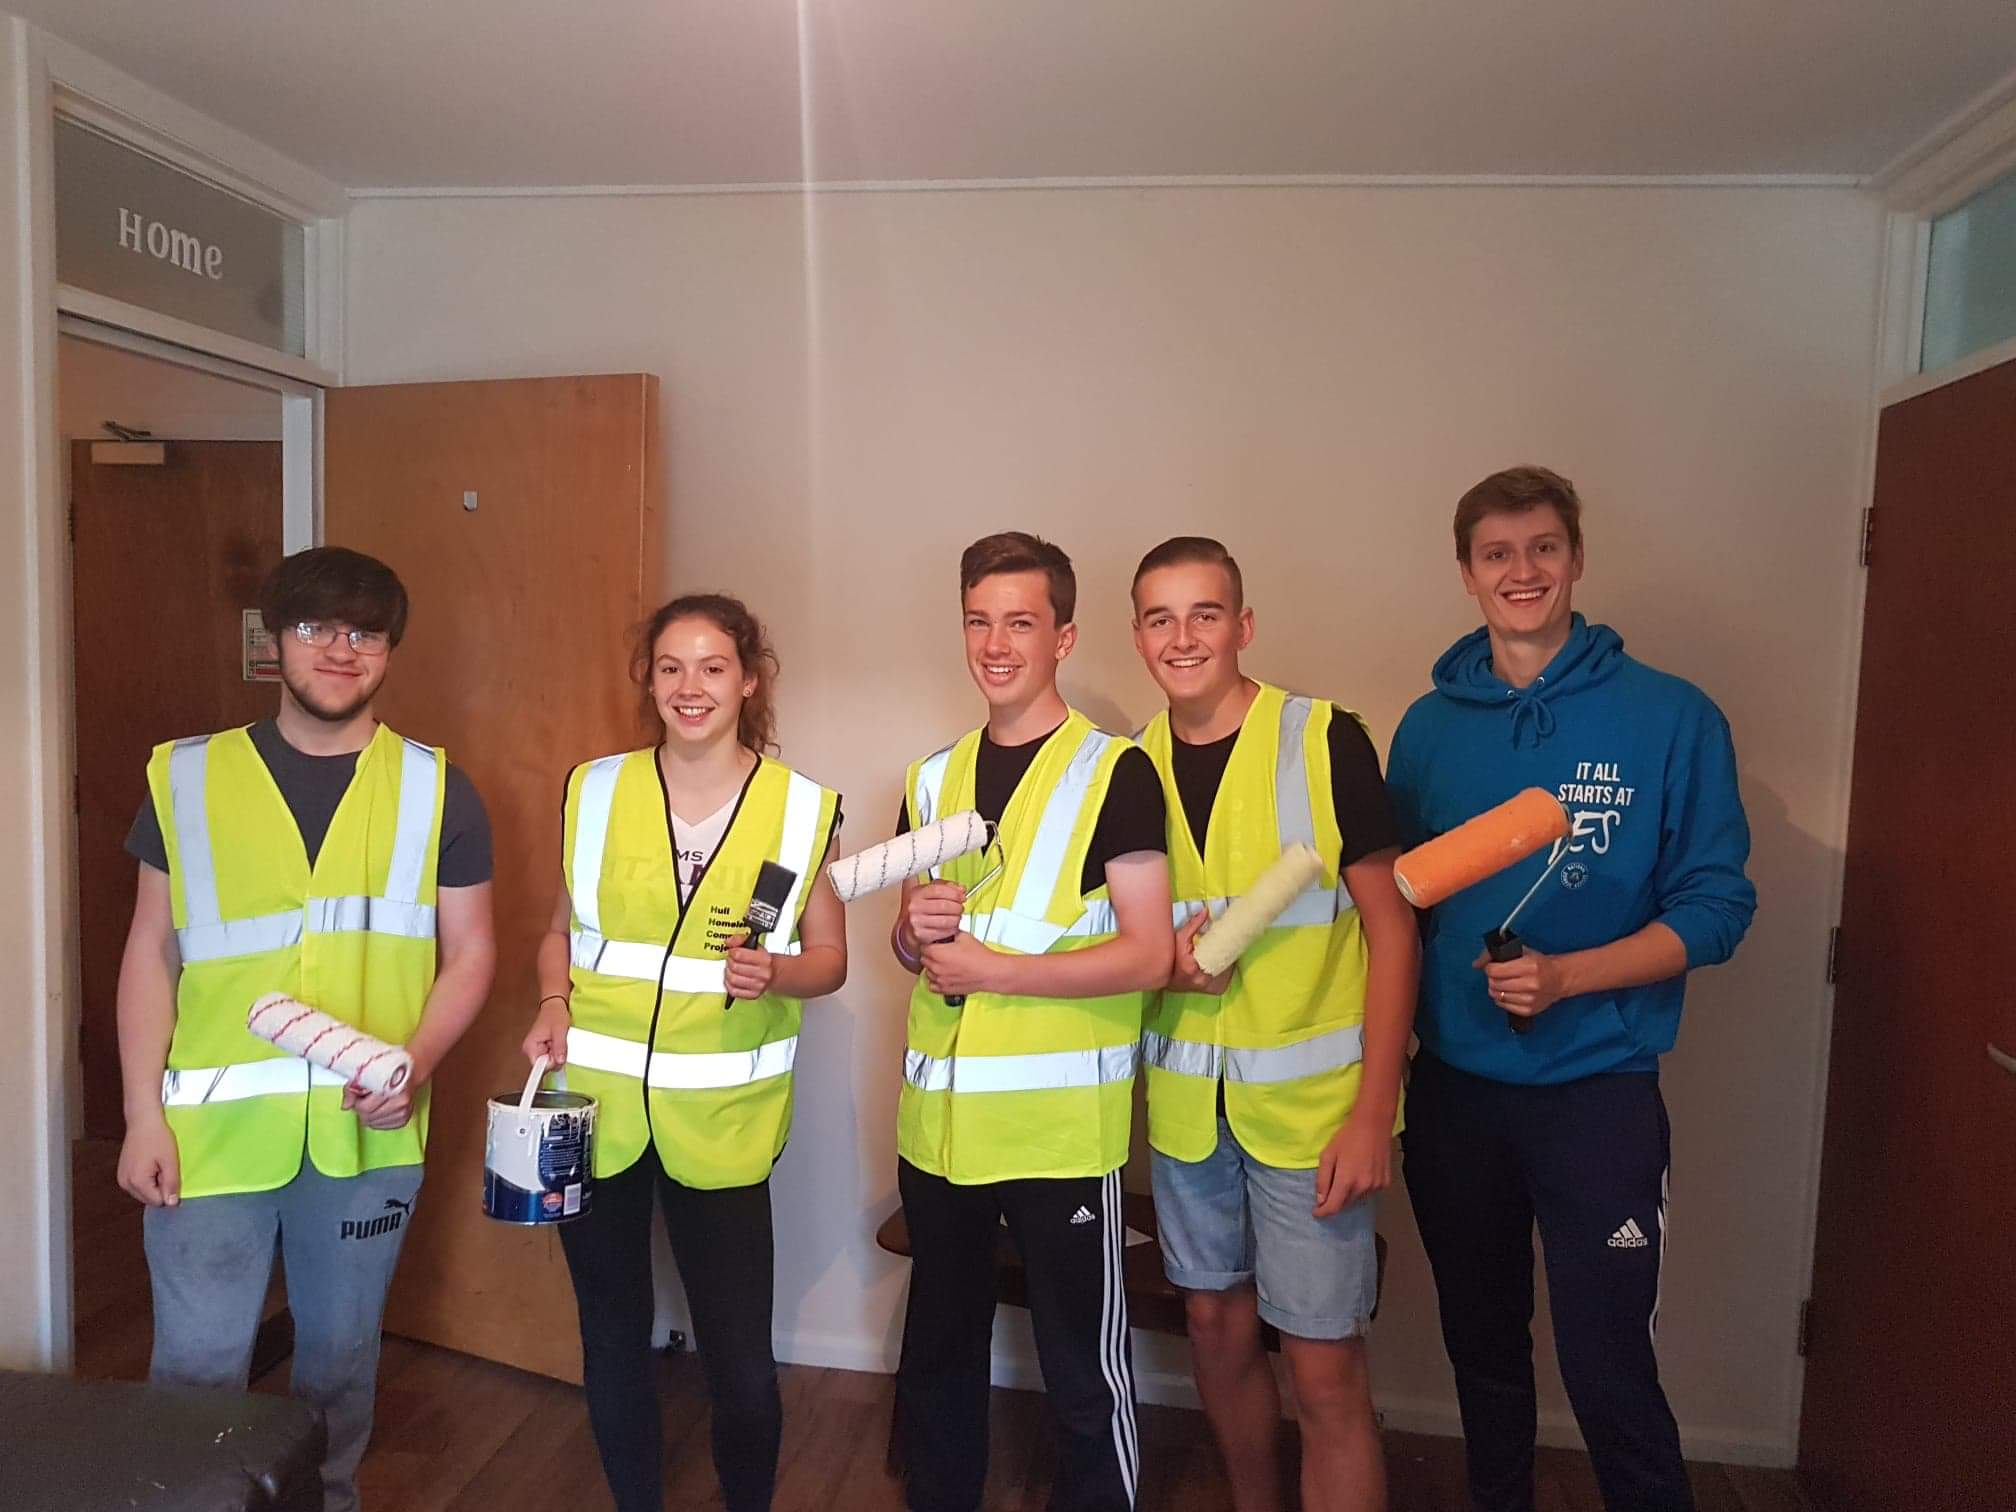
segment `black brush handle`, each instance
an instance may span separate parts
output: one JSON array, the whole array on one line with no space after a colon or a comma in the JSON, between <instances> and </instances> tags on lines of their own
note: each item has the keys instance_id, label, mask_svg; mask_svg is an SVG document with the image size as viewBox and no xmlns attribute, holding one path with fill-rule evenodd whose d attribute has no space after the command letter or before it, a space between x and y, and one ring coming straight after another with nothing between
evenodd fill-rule
<instances>
[{"instance_id":1,"label":"black brush handle","mask_svg":"<svg viewBox=\"0 0 2016 1512\"><path fill-rule=\"evenodd\" d=\"M1523 940L1511 929L1495 929L1484 936L1485 951L1492 962L1506 962L1523 957ZM1531 1018L1506 1011L1505 1016L1508 1028L1514 1033L1521 1034L1529 1032L1532 1026Z\"/></svg>"},{"instance_id":2,"label":"black brush handle","mask_svg":"<svg viewBox=\"0 0 2016 1512\"><path fill-rule=\"evenodd\" d=\"M765 861L760 868L757 881L741 927L745 937L744 945L762 948L760 941L781 924L784 908L798 879L796 872L775 862ZM732 1007L735 999L728 993L724 998L724 1012Z\"/></svg>"}]
</instances>

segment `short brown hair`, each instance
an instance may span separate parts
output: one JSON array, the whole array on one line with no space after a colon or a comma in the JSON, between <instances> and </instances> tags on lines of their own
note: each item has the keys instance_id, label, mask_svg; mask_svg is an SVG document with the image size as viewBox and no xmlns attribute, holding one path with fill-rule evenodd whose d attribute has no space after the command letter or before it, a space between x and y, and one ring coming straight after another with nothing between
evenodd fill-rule
<instances>
[{"instance_id":1,"label":"short brown hair","mask_svg":"<svg viewBox=\"0 0 2016 1512\"><path fill-rule=\"evenodd\" d=\"M1022 530L992 534L973 543L962 554L960 562L960 588L962 594L986 578L1009 573L1040 571L1046 575L1049 596L1059 629L1074 621L1076 595L1075 573L1068 555L1059 547Z\"/></svg>"},{"instance_id":2,"label":"short brown hair","mask_svg":"<svg viewBox=\"0 0 2016 1512\"><path fill-rule=\"evenodd\" d=\"M258 596L259 612L269 635L277 636L295 623L341 623L359 630L384 632L394 647L402 640L411 607L405 588L392 568L376 558L337 545L309 548L281 560L265 578Z\"/></svg>"},{"instance_id":3,"label":"short brown hair","mask_svg":"<svg viewBox=\"0 0 2016 1512\"><path fill-rule=\"evenodd\" d=\"M754 691L743 701L738 720L738 739L742 745L760 754L779 750L775 736L775 683L781 668L763 625L740 599L721 593L692 593L670 600L638 627L632 646L632 676L640 688L640 721L647 735L662 725L650 688L654 643L669 625L686 618L706 619L733 641L744 675L755 680Z\"/></svg>"},{"instance_id":4,"label":"short brown hair","mask_svg":"<svg viewBox=\"0 0 2016 1512\"><path fill-rule=\"evenodd\" d=\"M1467 564L1474 530L1486 515L1497 513L1523 513L1546 504L1555 507L1567 531L1571 551L1578 552L1582 549L1581 502L1573 484L1563 476L1539 465L1524 465L1496 472L1475 485L1458 500L1453 521L1457 560Z\"/></svg>"},{"instance_id":5,"label":"short brown hair","mask_svg":"<svg viewBox=\"0 0 2016 1512\"><path fill-rule=\"evenodd\" d=\"M1136 568L1130 590L1131 596L1148 572L1171 566L1191 564L1216 565L1224 569L1231 580L1234 611L1243 609L1243 576L1237 561L1222 543L1213 538L1197 536L1178 536L1166 540L1145 554Z\"/></svg>"}]
</instances>

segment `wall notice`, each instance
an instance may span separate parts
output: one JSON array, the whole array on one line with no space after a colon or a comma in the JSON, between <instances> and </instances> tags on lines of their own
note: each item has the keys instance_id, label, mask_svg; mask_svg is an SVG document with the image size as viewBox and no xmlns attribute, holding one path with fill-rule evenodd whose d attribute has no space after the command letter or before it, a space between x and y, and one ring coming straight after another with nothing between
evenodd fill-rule
<instances>
[{"instance_id":1,"label":"wall notice","mask_svg":"<svg viewBox=\"0 0 2016 1512\"><path fill-rule=\"evenodd\" d=\"M249 683L281 681L278 645L265 628L258 609L243 609L242 614L241 660L243 680Z\"/></svg>"}]
</instances>

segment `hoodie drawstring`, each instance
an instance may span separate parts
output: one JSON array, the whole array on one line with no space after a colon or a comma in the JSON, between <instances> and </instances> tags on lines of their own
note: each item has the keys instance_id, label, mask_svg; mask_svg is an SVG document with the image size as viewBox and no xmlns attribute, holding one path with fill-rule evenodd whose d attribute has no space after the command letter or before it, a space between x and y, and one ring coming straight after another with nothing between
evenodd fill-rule
<instances>
[{"instance_id":1,"label":"hoodie drawstring","mask_svg":"<svg viewBox=\"0 0 2016 1512\"><path fill-rule=\"evenodd\" d=\"M1515 750L1521 745L1522 726L1530 721L1533 738L1532 743L1536 748L1556 731L1556 717L1543 697L1545 680L1544 675L1525 688L1507 688L1507 698L1512 700L1511 737Z\"/></svg>"}]
</instances>

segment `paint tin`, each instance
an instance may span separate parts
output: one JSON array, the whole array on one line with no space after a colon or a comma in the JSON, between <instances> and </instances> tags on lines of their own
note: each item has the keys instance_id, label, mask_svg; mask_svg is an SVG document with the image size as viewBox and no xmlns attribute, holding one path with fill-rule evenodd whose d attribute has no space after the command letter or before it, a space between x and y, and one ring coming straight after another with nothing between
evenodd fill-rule
<instances>
[{"instance_id":1,"label":"paint tin","mask_svg":"<svg viewBox=\"0 0 2016 1512\"><path fill-rule=\"evenodd\" d=\"M543 1225L568 1221L590 1211L593 1192L593 1142L596 1100L582 1093L538 1088L548 1063L543 1056L535 1064L521 1094L503 1093L489 1101L484 1184L484 1213L491 1218L512 1224Z\"/></svg>"}]
</instances>

